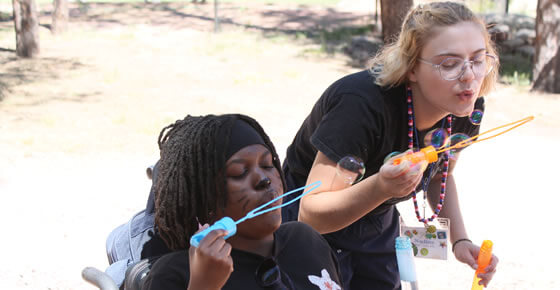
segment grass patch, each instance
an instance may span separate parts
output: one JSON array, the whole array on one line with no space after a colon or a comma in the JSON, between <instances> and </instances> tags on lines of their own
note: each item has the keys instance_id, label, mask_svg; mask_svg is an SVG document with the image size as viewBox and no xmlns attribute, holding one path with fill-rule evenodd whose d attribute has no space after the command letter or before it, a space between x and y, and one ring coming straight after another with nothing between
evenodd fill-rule
<instances>
[{"instance_id":1,"label":"grass patch","mask_svg":"<svg viewBox=\"0 0 560 290\"><path fill-rule=\"evenodd\" d=\"M500 69L500 77L501 81L507 84L519 86L526 86L531 85L533 64L531 60L527 58L517 55L505 54L500 56L500 60L501 64Z\"/></svg>"},{"instance_id":2,"label":"grass patch","mask_svg":"<svg viewBox=\"0 0 560 290\"><path fill-rule=\"evenodd\" d=\"M333 29L322 29L306 31L299 31L292 33L275 32L266 34L265 37L274 43L284 42L287 40L302 44L314 44L318 46L314 47L308 47L304 48L304 55L309 54L318 55L331 54L341 52L343 47L351 41L352 37L360 35L369 35L374 29L374 25L366 25L362 26L355 26L341 27Z\"/></svg>"},{"instance_id":3,"label":"grass patch","mask_svg":"<svg viewBox=\"0 0 560 290\"><path fill-rule=\"evenodd\" d=\"M364 25L366 26L348 27L342 27L331 30L321 30L317 33L313 33L309 34L310 39L316 43L320 44L320 51L324 53L330 54L338 52L341 52L343 46L350 42L350 41L354 36L371 34L371 31L373 31L373 25Z\"/></svg>"}]
</instances>

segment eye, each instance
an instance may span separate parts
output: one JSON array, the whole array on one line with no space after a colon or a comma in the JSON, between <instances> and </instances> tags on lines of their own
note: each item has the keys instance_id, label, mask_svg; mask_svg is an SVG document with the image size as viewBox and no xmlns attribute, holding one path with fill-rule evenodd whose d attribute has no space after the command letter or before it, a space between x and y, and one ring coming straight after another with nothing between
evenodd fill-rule
<instances>
[{"instance_id":1,"label":"eye","mask_svg":"<svg viewBox=\"0 0 560 290\"><path fill-rule=\"evenodd\" d=\"M475 57L472 61L474 64L483 64L485 62L486 58L486 56L483 55Z\"/></svg>"},{"instance_id":2,"label":"eye","mask_svg":"<svg viewBox=\"0 0 560 290\"><path fill-rule=\"evenodd\" d=\"M239 166L230 166L227 171L226 173L226 177L228 178L237 179L241 179L247 175L248 171L245 167Z\"/></svg>"},{"instance_id":3,"label":"eye","mask_svg":"<svg viewBox=\"0 0 560 290\"><path fill-rule=\"evenodd\" d=\"M261 165L261 167L267 169L271 169L276 168L271 164L269 165Z\"/></svg>"},{"instance_id":4,"label":"eye","mask_svg":"<svg viewBox=\"0 0 560 290\"><path fill-rule=\"evenodd\" d=\"M445 60L441 63L441 67L442 67L446 69L451 69L456 68L461 65L462 65L463 61L459 59L454 59L450 58Z\"/></svg>"},{"instance_id":5,"label":"eye","mask_svg":"<svg viewBox=\"0 0 560 290\"><path fill-rule=\"evenodd\" d=\"M259 166L262 168L267 169L271 169L275 168L274 165L274 163L272 155L268 152L261 157L260 164Z\"/></svg>"},{"instance_id":6,"label":"eye","mask_svg":"<svg viewBox=\"0 0 560 290\"><path fill-rule=\"evenodd\" d=\"M262 168L269 169L275 168L273 162L271 158L265 158L267 159L263 161L260 165Z\"/></svg>"}]
</instances>

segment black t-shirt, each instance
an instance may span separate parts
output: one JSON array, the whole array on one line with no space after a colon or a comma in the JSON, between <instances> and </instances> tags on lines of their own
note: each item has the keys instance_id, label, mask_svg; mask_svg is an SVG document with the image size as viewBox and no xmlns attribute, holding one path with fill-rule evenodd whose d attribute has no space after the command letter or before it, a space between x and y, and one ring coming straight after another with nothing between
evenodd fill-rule
<instances>
[{"instance_id":1,"label":"black t-shirt","mask_svg":"<svg viewBox=\"0 0 560 290\"><path fill-rule=\"evenodd\" d=\"M339 271L335 256L326 240L309 226L298 222L284 223L274 234L274 247L272 259L276 262L281 274L281 283L276 283L276 288L264 288L258 285L256 271L267 258L256 254L234 249L232 249L231 255L235 269L222 289L311 289L330 289L332 288L324 288L325 283L335 283L340 288ZM187 289L189 275L189 259L187 249L168 254L160 258L153 266L142 289ZM340 289L333 286L332 289Z\"/></svg>"},{"instance_id":2,"label":"black t-shirt","mask_svg":"<svg viewBox=\"0 0 560 290\"><path fill-rule=\"evenodd\" d=\"M378 172L386 156L394 151L405 152L408 148L408 118L406 98L406 87L403 85L391 88L382 88L374 83L374 77L367 71L362 71L344 77L331 85L318 100L298 131L292 143L287 150L287 155L283 165L287 180L291 181L290 188L295 188L305 185L310 170L318 150L322 152L330 159L336 162L347 155L355 155L364 161L366 168L365 178ZM462 133L473 136L479 133L479 126L473 125L467 117L453 117L452 133ZM426 133L443 125L447 126L445 117L428 130L418 132L418 140L420 144L420 148L425 147L423 139ZM410 195L399 199L390 199L371 212L380 213L399 201L410 199ZM425 175L431 172L433 176L442 167L443 153L433 170L426 170ZM476 109L484 110L484 99L480 96L475 105ZM289 210L297 209L296 205Z\"/></svg>"}]
</instances>

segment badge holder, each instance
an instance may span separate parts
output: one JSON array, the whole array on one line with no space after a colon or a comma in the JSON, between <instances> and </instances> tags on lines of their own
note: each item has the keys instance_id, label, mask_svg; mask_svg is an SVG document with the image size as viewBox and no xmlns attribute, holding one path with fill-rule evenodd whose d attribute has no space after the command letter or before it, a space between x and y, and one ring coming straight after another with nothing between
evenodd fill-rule
<instances>
[{"instance_id":1,"label":"badge holder","mask_svg":"<svg viewBox=\"0 0 560 290\"><path fill-rule=\"evenodd\" d=\"M409 237L411 241L414 256L420 258L425 258L447 260L449 229L450 221L446 218L438 218L430 224L425 226L424 225L416 227L408 226L405 224L402 216L400 219L400 235Z\"/></svg>"}]
</instances>

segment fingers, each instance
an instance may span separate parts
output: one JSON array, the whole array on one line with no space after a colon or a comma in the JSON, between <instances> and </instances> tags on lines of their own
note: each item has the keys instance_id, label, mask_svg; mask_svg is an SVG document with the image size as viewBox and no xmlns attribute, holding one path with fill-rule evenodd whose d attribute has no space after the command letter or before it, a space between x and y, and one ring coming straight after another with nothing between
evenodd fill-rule
<instances>
[{"instance_id":1,"label":"fingers","mask_svg":"<svg viewBox=\"0 0 560 290\"><path fill-rule=\"evenodd\" d=\"M498 256L492 255L491 261L488 267L486 267L485 271L488 272L495 272L497 265L499 262Z\"/></svg>"},{"instance_id":2,"label":"fingers","mask_svg":"<svg viewBox=\"0 0 560 290\"><path fill-rule=\"evenodd\" d=\"M208 228L209 226L209 224L207 223L201 226L199 224L199 229L194 233L196 234Z\"/></svg>"},{"instance_id":3,"label":"fingers","mask_svg":"<svg viewBox=\"0 0 560 290\"><path fill-rule=\"evenodd\" d=\"M199 261L213 261L210 263L218 263L222 265L229 265L231 271L233 270L233 266L232 261L230 256L232 248L230 244L226 242L224 238L228 232L222 229L218 229L212 231L205 236L201 241L197 247L191 246L189 250L191 257L196 256L203 260Z\"/></svg>"},{"instance_id":4,"label":"fingers","mask_svg":"<svg viewBox=\"0 0 560 290\"><path fill-rule=\"evenodd\" d=\"M410 161L404 161L398 165L394 165L390 162L385 163L380 169L379 173L384 185L383 189L393 197L398 197L406 195L415 190L415 189L422 179L422 164L417 164L411 165Z\"/></svg>"},{"instance_id":5,"label":"fingers","mask_svg":"<svg viewBox=\"0 0 560 290\"><path fill-rule=\"evenodd\" d=\"M454 253L456 258L460 261L470 266L474 270L478 269L477 259L479 248L471 243L465 241L461 241L455 245Z\"/></svg>"},{"instance_id":6,"label":"fingers","mask_svg":"<svg viewBox=\"0 0 560 290\"><path fill-rule=\"evenodd\" d=\"M492 255L492 257L491 262L489 266L485 268L485 273L482 273L477 276L481 279L481 283L487 287L489 283L493 277L496 272L497 266L499 259L494 255Z\"/></svg>"},{"instance_id":7,"label":"fingers","mask_svg":"<svg viewBox=\"0 0 560 290\"><path fill-rule=\"evenodd\" d=\"M392 162L388 162L381 167L380 171L383 175L384 177L392 179L396 178L400 176L408 171L410 166L410 162L406 161L404 161L397 165L392 164Z\"/></svg>"},{"instance_id":8,"label":"fingers","mask_svg":"<svg viewBox=\"0 0 560 290\"><path fill-rule=\"evenodd\" d=\"M224 245L226 243L224 237L229 233L225 230L221 229L216 229L218 230L213 230L208 233L201 241L199 245L199 248L205 249L210 251L213 252L219 252L219 251Z\"/></svg>"}]
</instances>

